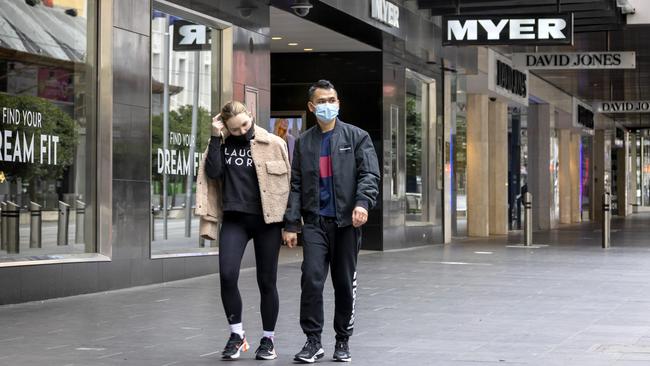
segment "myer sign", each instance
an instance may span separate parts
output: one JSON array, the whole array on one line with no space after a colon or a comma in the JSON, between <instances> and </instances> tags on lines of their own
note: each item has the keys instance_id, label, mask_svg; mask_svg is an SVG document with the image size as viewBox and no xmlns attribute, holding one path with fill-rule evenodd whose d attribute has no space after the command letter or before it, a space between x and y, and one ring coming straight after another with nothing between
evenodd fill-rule
<instances>
[{"instance_id":1,"label":"myer sign","mask_svg":"<svg viewBox=\"0 0 650 366\"><path fill-rule=\"evenodd\" d=\"M553 15L506 16L501 17L459 16L443 16L443 26L444 34L443 45L468 45L511 44L544 45L573 44L573 14L555 14Z\"/></svg>"},{"instance_id":2,"label":"myer sign","mask_svg":"<svg viewBox=\"0 0 650 366\"><path fill-rule=\"evenodd\" d=\"M526 69L546 70L561 69L636 69L636 56L635 52L579 52L577 53L516 53L512 55L513 64L518 67Z\"/></svg>"},{"instance_id":3,"label":"myer sign","mask_svg":"<svg viewBox=\"0 0 650 366\"><path fill-rule=\"evenodd\" d=\"M399 28L399 7L392 3L385 0L371 0L371 17L385 24L395 28Z\"/></svg>"},{"instance_id":4,"label":"myer sign","mask_svg":"<svg viewBox=\"0 0 650 366\"><path fill-rule=\"evenodd\" d=\"M596 104L596 108L598 112L603 113L650 113L650 101L608 101L604 102L600 102Z\"/></svg>"}]
</instances>

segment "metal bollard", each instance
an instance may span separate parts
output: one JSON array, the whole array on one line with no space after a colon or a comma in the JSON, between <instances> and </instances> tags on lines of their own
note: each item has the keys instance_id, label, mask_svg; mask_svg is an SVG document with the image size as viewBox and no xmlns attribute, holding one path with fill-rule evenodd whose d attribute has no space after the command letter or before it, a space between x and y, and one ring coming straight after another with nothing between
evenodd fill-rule
<instances>
[{"instance_id":1,"label":"metal bollard","mask_svg":"<svg viewBox=\"0 0 650 366\"><path fill-rule=\"evenodd\" d=\"M3 212L6 223L7 233L6 240L6 249L8 254L15 254L19 253L20 249L19 217L20 213L20 206L10 201L7 202L6 213L4 210Z\"/></svg>"},{"instance_id":2,"label":"metal bollard","mask_svg":"<svg viewBox=\"0 0 650 366\"><path fill-rule=\"evenodd\" d=\"M30 248L42 248L42 212L41 210L42 206L34 202L30 202Z\"/></svg>"},{"instance_id":3,"label":"metal bollard","mask_svg":"<svg viewBox=\"0 0 650 366\"><path fill-rule=\"evenodd\" d=\"M525 219L524 228L524 246L531 246L533 239L533 233L532 210L532 204L533 196L529 191L524 194L524 199L523 203L524 207L524 221Z\"/></svg>"},{"instance_id":4,"label":"metal bollard","mask_svg":"<svg viewBox=\"0 0 650 366\"><path fill-rule=\"evenodd\" d=\"M611 196L609 192L605 192L603 195L603 200L602 204L603 208L602 227L602 248L606 249L610 248L611 226L610 228L611 218Z\"/></svg>"},{"instance_id":5,"label":"metal bollard","mask_svg":"<svg viewBox=\"0 0 650 366\"><path fill-rule=\"evenodd\" d=\"M205 246L205 239L203 237L199 236L199 246L200 248L204 248Z\"/></svg>"},{"instance_id":6,"label":"metal bollard","mask_svg":"<svg viewBox=\"0 0 650 366\"><path fill-rule=\"evenodd\" d=\"M85 203L79 200L76 200L76 209L75 232L75 243L80 244L84 243L84 233L85 207Z\"/></svg>"},{"instance_id":7,"label":"metal bollard","mask_svg":"<svg viewBox=\"0 0 650 366\"><path fill-rule=\"evenodd\" d=\"M0 205L0 231L1 229L0 238L0 250L6 250L6 246L7 240L6 236L7 230L6 221L5 217L7 206L6 202L1 202Z\"/></svg>"},{"instance_id":8,"label":"metal bollard","mask_svg":"<svg viewBox=\"0 0 650 366\"><path fill-rule=\"evenodd\" d=\"M59 200L59 206L58 210L59 212L58 223L57 246L64 246L69 244L68 233L69 215L70 205L67 204Z\"/></svg>"}]
</instances>

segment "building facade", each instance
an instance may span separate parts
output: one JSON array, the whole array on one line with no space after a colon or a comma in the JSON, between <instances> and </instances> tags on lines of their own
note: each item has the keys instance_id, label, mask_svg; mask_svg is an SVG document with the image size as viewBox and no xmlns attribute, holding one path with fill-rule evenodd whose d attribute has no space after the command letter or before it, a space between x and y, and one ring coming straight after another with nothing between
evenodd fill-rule
<instances>
[{"instance_id":1,"label":"building facade","mask_svg":"<svg viewBox=\"0 0 650 366\"><path fill-rule=\"evenodd\" d=\"M343 99L342 118L369 131L384 170L381 197L363 234L366 249L383 250L445 242L445 168L450 127L445 121L445 72L439 27L430 16L396 1L393 15L377 14L374 1L319 1L303 19L365 45L360 52L338 49L306 54L272 52L271 13L279 11L296 19L289 2L245 2L119 1L80 0L64 2L10 2L0 13L8 25L0 51L0 103L3 118L2 159L0 191L2 198L2 249L0 253L0 303L5 304L87 293L194 277L218 272L218 243L198 239L198 225L192 209L196 167L209 138L211 120L225 100L244 100L253 111L258 124L271 130L282 112L299 111L292 134L297 135L315 122L306 111L306 88L318 78L331 78ZM448 54L449 66L475 63L466 51ZM282 66L285 60L300 67L289 73ZM352 68L359 68L366 77L362 84ZM329 58L329 64L316 64L316 56ZM352 71L339 75L337 64ZM246 254L245 265L253 265L253 256ZM315 74L309 65L322 66Z\"/></svg>"},{"instance_id":2,"label":"building facade","mask_svg":"<svg viewBox=\"0 0 650 366\"><path fill-rule=\"evenodd\" d=\"M449 243L453 237L503 235L522 227L521 201L525 191L534 194L534 228L541 230L600 218L603 192L612 192L619 216L650 206L650 137L646 131L631 131L535 73L516 68L509 53L498 47L443 47L442 20L409 1L312 1L309 8L294 7L300 2L279 1L74 0L66 1L9 1L0 10L5 25L0 46L0 105L2 121L0 144L0 191L2 219L0 226L0 305L171 281L218 272L218 243L198 238L198 220L193 211L196 169L209 140L211 119L228 100L243 100L252 111L257 124L277 134L285 127L288 142L316 123L306 106L308 85L323 77L334 82L341 100L341 119L369 131L383 173L379 200L364 228L364 250L386 250ZM251 251L246 253L244 266L255 265Z\"/></svg>"}]
</instances>

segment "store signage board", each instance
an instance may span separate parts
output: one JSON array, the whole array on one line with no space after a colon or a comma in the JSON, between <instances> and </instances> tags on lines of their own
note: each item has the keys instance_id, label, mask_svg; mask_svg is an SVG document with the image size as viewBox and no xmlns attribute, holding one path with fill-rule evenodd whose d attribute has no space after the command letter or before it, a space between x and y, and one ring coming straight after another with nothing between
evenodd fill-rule
<instances>
[{"instance_id":1,"label":"store signage board","mask_svg":"<svg viewBox=\"0 0 650 366\"><path fill-rule=\"evenodd\" d=\"M605 101L596 103L595 108L600 113L612 114L619 113L650 113L650 100L646 100L644 101Z\"/></svg>"},{"instance_id":2,"label":"store signage board","mask_svg":"<svg viewBox=\"0 0 650 366\"><path fill-rule=\"evenodd\" d=\"M573 122L572 127L584 130L582 132L589 131L593 131L595 124L595 119L593 107L589 104L582 101L575 97L572 98L573 110L572 116Z\"/></svg>"},{"instance_id":3,"label":"store signage board","mask_svg":"<svg viewBox=\"0 0 650 366\"><path fill-rule=\"evenodd\" d=\"M488 89L493 92L516 102L524 106L528 106L529 88L529 74L527 70L520 70L512 66L511 61L495 52L491 51L489 54L489 62L490 68L489 72Z\"/></svg>"},{"instance_id":4,"label":"store signage board","mask_svg":"<svg viewBox=\"0 0 650 366\"><path fill-rule=\"evenodd\" d=\"M555 70L578 69L636 69L636 52L578 52L576 53L514 53L512 57L513 63L518 68L534 70Z\"/></svg>"},{"instance_id":5,"label":"store signage board","mask_svg":"<svg viewBox=\"0 0 650 366\"><path fill-rule=\"evenodd\" d=\"M523 44L532 46L539 45L573 45L573 13L563 13L561 14L544 15L506 16L501 17L489 16L484 17L476 16L464 16L452 15L443 17L443 28L444 34L443 45L506 45Z\"/></svg>"},{"instance_id":6,"label":"store signage board","mask_svg":"<svg viewBox=\"0 0 650 366\"><path fill-rule=\"evenodd\" d=\"M391 27L399 29L399 7L391 2L384 0L371 0L371 18L379 21Z\"/></svg>"},{"instance_id":7,"label":"store signage board","mask_svg":"<svg viewBox=\"0 0 650 366\"><path fill-rule=\"evenodd\" d=\"M209 27L182 20L178 20L174 22L173 31L173 51L193 51L210 50L211 46L210 31Z\"/></svg>"}]
</instances>

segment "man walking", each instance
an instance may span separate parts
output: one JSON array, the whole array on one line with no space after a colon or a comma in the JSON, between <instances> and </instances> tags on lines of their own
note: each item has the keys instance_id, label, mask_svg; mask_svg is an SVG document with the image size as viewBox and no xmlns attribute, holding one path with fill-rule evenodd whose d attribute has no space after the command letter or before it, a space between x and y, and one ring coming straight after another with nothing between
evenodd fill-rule
<instances>
[{"instance_id":1,"label":"man walking","mask_svg":"<svg viewBox=\"0 0 650 366\"><path fill-rule=\"evenodd\" d=\"M323 288L330 267L335 294L335 306L334 327L336 334L336 343L333 358L337 361L352 361L347 341L353 332L357 280L356 275L357 258L361 244L361 227L368 220L368 210L374 206L377 198L380 176L376 153L368 133L337 118L340 105L335 87L328 81L320 80L309 88L308 109L317 116L318 124L307 131L296 141L292 165L291 188L285 219L284 241L292 248L297 244L297 233L301 228L301 216L304 223L302 230L304 242L301 285L300 324L308 339L302 350L294 356L296 361L311 363L325 355L320 341L324 322L323 307Z\"/></svg>"}]
</instances>

